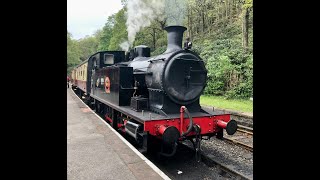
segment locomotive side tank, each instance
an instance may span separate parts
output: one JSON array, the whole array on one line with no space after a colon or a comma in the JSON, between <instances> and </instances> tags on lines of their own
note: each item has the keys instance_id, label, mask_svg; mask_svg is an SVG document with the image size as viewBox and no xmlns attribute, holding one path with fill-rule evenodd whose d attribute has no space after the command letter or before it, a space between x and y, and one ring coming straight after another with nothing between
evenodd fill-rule
<instances>
[{"instance_id":1,"label":"locomotive side tank","mask_svg":"<svg viewBox=\"0 0 320 180\"><path fill-rule=\"evenodd\" d=\"M150 50L146 47L136 47L138 57L135 58L127 65L133 68L133 72L140 75L144 73L145 79L145 83L148 90L149 105L151 110L160 114L177 113L182 105L186 106L190 112L196 112L200 111L199 98L206 85L207 73L203 60L198 55L191 51L186 49L182 49L182 42L183 34L186 28L182 26L170 26L166 27L168 43L166 51L160 55L152 57L146 57L144 52ZM143 82L139 84L145 84Z\"/></svg>"}]
</instances>

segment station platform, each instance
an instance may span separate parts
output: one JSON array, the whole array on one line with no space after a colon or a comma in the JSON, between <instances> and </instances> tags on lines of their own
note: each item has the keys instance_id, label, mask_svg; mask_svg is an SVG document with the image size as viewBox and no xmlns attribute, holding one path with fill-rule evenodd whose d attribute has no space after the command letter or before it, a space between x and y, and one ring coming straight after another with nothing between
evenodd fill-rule
<instances>
[{"instance_id":1,"label":"station platform","mask_svg":"<svg viewBox=\"0 0 320 180\"><path fill-rule=\"evenodd\" d=\"M93 180L150 180L171 179L166 175L135 148L120 135L108 124L91 110L87 105L80 100L78 96L74 93L70 86L67 90L67 179L70 180L88 179Z\"/></svg>"}]
</instances>

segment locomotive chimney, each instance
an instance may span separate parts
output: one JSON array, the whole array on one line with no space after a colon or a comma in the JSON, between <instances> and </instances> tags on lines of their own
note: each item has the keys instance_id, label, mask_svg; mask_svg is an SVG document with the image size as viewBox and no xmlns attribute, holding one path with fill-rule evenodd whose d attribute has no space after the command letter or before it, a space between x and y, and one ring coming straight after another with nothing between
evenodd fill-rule
<instances>
[{"instance_id":1,"label":"locomotive chimney","mask_svg":"<svg viewBox=\"0 0 320 180\"><path fill-rule=\"evenodd\" d=\"M183 34L184 32L187 28L183 26L168 26L164 28L167 32L167 42L168 42L166 51L164 52L167 53L168 53L173 51L180 50L182 49L182 44Z\"/></svg>"}]
</instances>

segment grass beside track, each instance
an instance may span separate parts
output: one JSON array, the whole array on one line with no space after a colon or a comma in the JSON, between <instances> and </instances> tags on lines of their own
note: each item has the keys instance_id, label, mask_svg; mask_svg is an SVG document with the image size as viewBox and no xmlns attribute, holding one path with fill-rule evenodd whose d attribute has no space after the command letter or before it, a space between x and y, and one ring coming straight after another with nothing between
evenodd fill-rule
<instances>
[{"instance_id":1,"label":"grass beside track","mask_svg":"<svg viewBox=\"0 0 320 180\"><path fill-rule=\"evenodd\" d=\"M222 96L208 96L202 95L200 98L200 104L202 105L213 106L217 108L226 109L243 112L248 112L252 113L253 111L253 101L248 99L249 100L230 99L226 99Z\"/></svg>"}]
</instances>

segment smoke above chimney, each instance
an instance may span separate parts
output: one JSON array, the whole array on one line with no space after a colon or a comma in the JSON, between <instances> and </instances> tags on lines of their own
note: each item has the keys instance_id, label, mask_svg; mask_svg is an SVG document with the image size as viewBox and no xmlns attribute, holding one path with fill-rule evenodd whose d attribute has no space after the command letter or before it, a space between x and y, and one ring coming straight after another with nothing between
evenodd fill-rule
<instances>
[{"instance_id":1,"label":"smoke above chimney","mask_svg":"<svg viewBox=\"0 0 320 180\"><path fill-rule=\"evenodd\" d=\"M187 4L187 0L127 0L127 10L125 15L127 19L126 23L128 35L128 41L122 44L123 49L127 49L128 44L131 47L135 39L137 33L142 29L150 25L156 19L161 21L166 19L166 24L171 26L172 25L183 25L183 21L186 14Z\"/></svg>"},{"instance_id":2,"label":"smoke above chimney","mask_svg":"<svg viewBox=\"0 0 320 180\"><path fill-rule=\"evenodd\" d=\"M163 19L164 16L165 0L128 0L127 7L127 11L126 13L127 19L126 23L128 35L128 42L131 46L132 45L135 39L136 34L142 29L150 25L152 21L158 18L159 19Z\"/></svg>"}]
</instances>

